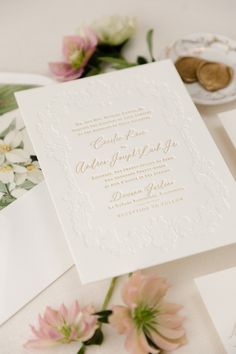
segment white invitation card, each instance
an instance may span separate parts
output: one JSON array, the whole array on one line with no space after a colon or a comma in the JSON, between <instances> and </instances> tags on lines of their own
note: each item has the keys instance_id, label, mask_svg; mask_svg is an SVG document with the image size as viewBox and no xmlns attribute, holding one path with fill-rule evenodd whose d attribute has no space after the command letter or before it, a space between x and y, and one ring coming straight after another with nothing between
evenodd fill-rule
<instances>
[{"instance_id":1,"label":"white invitation card","mask_svg":"<svg viewBox=\"0 0 236 354\"><path fill-rule=\"evenodd\" d=\"M236 109L233 110L221 113L219 115L220 120L230 139L236 150Z\"/></svg>"},{"instance_id":2,"label":"white invitation card","mask_svg":"<svg viewBox=\"0 0 236 354\"><path fill-rule=\"evenodd\" d=\"M203 300L216 329L221 339L227 354L236 354L236 306L235 308L236 290L235 282L236 276L236 267L235 267L195 279L197 285Z\"/></svg>"},{"instance_id":3,"label":"white invitation card","mask_svg":"<svg viewBox=\"0 0 236 354\"><path fill-rule=\"evenodd\" d=\"M235 183L212 139L183 85L172 63L167 60L62 84L17 93L16 97L40 163L60 220L80 275L81 281L85 283L132 271L231 243L236 241L235 229L236 225L235 211L236 203Z\"/></svg>"}]
</instances>

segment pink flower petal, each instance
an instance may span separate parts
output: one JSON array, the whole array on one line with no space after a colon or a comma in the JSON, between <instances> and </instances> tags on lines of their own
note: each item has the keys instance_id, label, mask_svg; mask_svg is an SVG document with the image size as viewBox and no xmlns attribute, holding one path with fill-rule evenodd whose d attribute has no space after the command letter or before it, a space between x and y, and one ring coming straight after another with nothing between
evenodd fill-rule
<instances>
[{"instance_id":1,"label":"pink flower petal","mask_svg":"<svg viewBox=\"0 0 236 354\"><path fill-rule=\"evenodd\" d=\"M170 341L169 341L157 333L158 332L152 331L150 337L151 335L151 340L160 348L167 351L172 351L178 348L181 344L177 342L177 343Z\"/></svg>"},{"instance_id":2,"label":"pink flower petal","mask_svg":"<svg viewBox=\"0 0 236 354\"><path fill-rule=\"evenodd\" d=\"M69 324L71 324L75 321L77 317L80 312L80 307L78 301L76 301L78 300L74 301L70 308L69 308L67 320Z\"/></svg>"},{"instance_id":3,"label":"pink flower petal","mask_svg":"<svg viewBox=\"0 0 236 354\"><path fill-rule=\"evenodd\" d=\"M86 39L86 48L91 47L95 47L97 46L98 40L97 36L95 32L89 28L85 28L83 29L84 35L84 36Z\"/></svg>"},{"instance_id":4,"label":"pink flower petal","mask_svg":"<svg viewBox=\"0 0 236 354\"><path fill-rule=\"evenodd\" d=\"M185 332L183 328L181 327L173 329L165 327L159 325L158 328L158 332L163 336L166 338L173 340L179 339L185 335Z\"/></svg>"},{"instance_id":5,"label":"pink flower petal","mask_svg":"<svg viewBox=\"0 0 236 354\"><path fill-rule=\"evenodd\" d=\"M125 344L126 349L128 350L130 354L146 354L151 353L149 354L154 354L158 353L158 351L149 345L143 333L142 332L138 333L135 329L131 331L127 337Z\"/></svg>"},{"instance_id":6,"label":"pink flower petal","mask_svg":"<svg viewBox=\"0 0 236 354\"><path fill-rule=\"evenodd\" d=\"M162 326L170 328L177 328L182 325L182 324L185 319L183 316L175 315L163 314L158 316L158 323Z\"/></svg>"},{"instance_id":7,"label":"pink flower petal","mask_svg":"<svg viewBox=\"0 0 236 354\"><path fill-rule=\"evenodd\" d=\"M161 277L151 275L145 279L140 290L140 298L142 299L146 299L146 302L151 306L156 306L161 300L166 293L168 289L168 285L165 279Z\"/></svg>"},{"instance_id":8,"label":"pink flower petal","mask_svg":"<svg viewBox=\"0 0 236 354\"><path fill-rule=\"evenodd\" d=\"M63 321L67 322L68 320L68 311L64 304L64 303L60 306L59 311L59 315L61 316L62 320Z\"/></svg>"},{"instance_id":9,"label":"pink flower petal","mask_svg":"<svg viewBox=\"0 0 236 354\"><path fill-rule=\"evenodd\" d=\"M41 330L37 330L34 326L31 325L30 327L32 332L35 336L36 337L40 338L44 338L44 334Z\"/></svg>"},{"instance_id":10,"label":"pink flower petal","mask_svg":"<svg viewBox=\"0 0 236 354\"><path fill-rule=\"evenodd\" d=\"M80 36L74 35L72 36L68 36L64 37L63 42L63 52L66 63L70 61L70 56L78 49L82 49L84 46L84 39Z\"/></svg>"},{"instance_id":11,"label":"pink flower petal","mask_svg":"<svg viewBox=\"0 0 236 354\"><path fill-rule=\"evenodd\" d=\"M35 340L31 340L27 341L24 345L25 348L30 349L40 349L52 347L58 344L58 343L55 342L50 340L36 339Z\"/></svg>"},{"instance_id":12,"label":"pink flower petal","mask_svg":"<svg viewBox=\"0 0 236 354\"><path fill-rule=\"evenodd\" d=\"M38 319L39 323L41 332L45 335L43 336L47 336L48 335L48 331L52 328L51 327L48 322L44 320L41 316L40 314L38 317Z\"/></svg>"},{"instance_id":13,"label":"pink flower petal","mask_svg":"<svg viewBox=\"0 0 236 354\"><path fill-rule=\"evenodd\" d=\"M138 298L138 292L140 287L142 283L143 277L142 273L140 271L136 271L138 272L133 273L131 277L128 278L123 287L122 292L122 297L125 304L130 307L133 307L136 302Z\"/></svg>"},{"instance_id":14,"label":"pink flower petal","mask_svg":"<svg viewBox=\"0 0 236 354\"><path fill-rule=\"evenodd\" d=\"M58 311L51 309L53 308L47 307L46 308L44 316L44 321L45 321L49 324L56 326L58 324L59 318Z\"/></svg>"},{"instance_id":15,"label":"pink flower petal","mask_svg":"<svg viewBox=\"0 0 236 354\"><path fill-rule=\"evenodd\" d=\"M173 303L162 303L161 306L161 311L165 312L163 313L174 314L178 312L178 311L182 309L182 305L177 304Z\"/></svg>"},{"instance_id":16,"label":"pink flower petal","mask_svg":"<svg viewBox=\"0 0 236 354\"><path fill-rule=\"evenodd\" d=\"M60 81L66 81L73 80L78 78L82 75L83 71L83 68L79 69L79 70L72 68L70 64L63 62L56 62L52 63L49 63L49 67L54 77Z\"/></svg>"},{"instance_id":17,"label":"pink flower petal","mask_svg":"<svg viewBox=\"0 0 236 354\"><path fill-rule=\"evenodd\" d=\"M113 312L111 316L109 318L109 322L116 330L119 334L123 334L129 332L132 327L134 327L133 323L132 323L130 311L127 307L121 306L114 306L112 310Z\"/></svg>"}]
</instances>

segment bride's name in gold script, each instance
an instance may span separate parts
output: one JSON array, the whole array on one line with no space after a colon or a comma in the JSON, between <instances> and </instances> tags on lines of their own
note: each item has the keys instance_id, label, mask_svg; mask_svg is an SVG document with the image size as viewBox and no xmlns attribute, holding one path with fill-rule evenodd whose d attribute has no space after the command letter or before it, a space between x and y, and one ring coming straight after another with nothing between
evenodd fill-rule
<instances>
[{"instance_id":1,"label":"bride's name in gold script","mask_svg":"<svg viewBox=\"0 0 236 354\"><path fill-rule=\"evenodd\" d=\"M112 136L108 138L103 137L105 136L100 136L90 143L90 146L97 150L107 145L112 144L120 143L128 141L132 139L133 138L137 138L142 136L146 134L147 132L146 130L142 130L130 129L124 134L116 133Z\"/></svg>"},{"instance_id":2,"label":"bride's name in gold script","mask_svg":"<svg viewBox=\"0 0 236 354\"><path fill-rule=\"evenodd\" d=\"M94 158L90 161L79 161L76 166L76 173L79 174L84 173L91 170L96 170L104 166L112 168L116 166L119 161L126 162L130 162L134 159L142 159L154 153L159 153L166 154L170 152L178 146L177 142L171 139L169 139L164 142L159 142L153 145L146 144L140 147L135 147L125 152L123 151L118 151L113 154L110 158L106 159L100 159Z\"/></svg>"},{"instance_id":3,"label":"bride's name in gold script","mask_svg":"<svg viewBox=\"0 0 236 354\"><path fill-rule=\"evenodd\" d=\"M112 194L110 202L114 202L122 199L127 198L133 197L139 195L143 195L143 194L148 197L150 197L155 196L157 192L161 190L165 190L166 188L173 187L175 181L171 180L164 180L164 179L156 183L152 182L145 186L141 189L137 189L132 191L126 192L117 191Z\"/></svg>"}]
</instances>

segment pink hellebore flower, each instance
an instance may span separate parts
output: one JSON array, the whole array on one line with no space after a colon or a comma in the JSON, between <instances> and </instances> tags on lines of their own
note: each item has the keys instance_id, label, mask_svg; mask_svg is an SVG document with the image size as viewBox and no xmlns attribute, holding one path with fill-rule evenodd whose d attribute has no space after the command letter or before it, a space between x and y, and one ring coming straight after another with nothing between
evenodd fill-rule
<instances>
[{"instance_id":1,"label":"pink hellebore flower","mask_svg":"<svg viewBox=\"0 0 236 354\"><path fill-rule=\"evenodd\" d=\"M64 37L63 44L63 53L65 61L61 62L57 62L49 63L50 70L55 78L61 81L67 81L79 78L83 74L84 68L88 62L95 50L98 42L96 34L92 30L88 29L83 29L83 35L78 35L68 36Z\"/></svg>"},{"instance_id":2,"label":"pink hellebore flower","mask_svg":"<svg viewBox=\"0 0 236 354\"><path fill-rule=\"evenodd\" d=\"M92 314L96 311L93 306L88 306L82 309L80 307L78 301L75 301L69 309L63 303L57 311L47 306L43 317L39 316L39 327L38 331L33 325L31 329L36 339L31 339L25 344L25 348L44 348L54 346L58 344L68 343L77 341L82 342L90 339L93 335L97 327L97 318Z\"/></svg>"},{"instance_id":3,"label":"pink hellebore flower","mask_svg":"<svg viewBox=\"0 0 236 354\"><path fill-rule=\"evenodd\" d=\"M175 304L164 302L163 298L168 290L168 284L164 278L154 275L144 275L140 272L136 272L130 277L124 285L122 294L123 300L126 306L114 306L112 315L110 317L109 321L119 334L124 334L127 336L125 346L128 351L132 354L153 354L160 353L161 350L170 351L174 350L185 343L185 332L181 322L185 319L177 314L181 307Z\"/></svg>"}]
</instances>

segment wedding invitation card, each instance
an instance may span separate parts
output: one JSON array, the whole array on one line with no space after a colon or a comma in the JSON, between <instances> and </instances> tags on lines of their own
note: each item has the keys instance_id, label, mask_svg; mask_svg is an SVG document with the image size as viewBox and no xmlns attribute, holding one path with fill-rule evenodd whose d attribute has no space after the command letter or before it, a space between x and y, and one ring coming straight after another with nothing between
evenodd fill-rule
<instances>
[{"instance_id":1,"label":"wedding invitation card","mask_svg":"<svg viewBox=\"0 0 236 354\"><path fill-rule=\"evenodd\" d=\"M16 97L40 163L66 237L83 283L97 280L132 271L231 243L236 241L235 229L236 225L235 211L236 203L235 183L212 139L183 85L172 63L167 60L52 86L18 93Z\"/></svg>"},{"instance_id":2,"label":"wedding invitation card","mask_svg":"<svg viewBox=\"0 0 236 354\"><path fill-rule=\"evenodd\" d=\"M222 271L198 278L195 280L206 307L218 333L222 341L227 354L236 354L236 311L235 307L236 291L235 281L236 277L236 267Z\"/></svg>"}]
</instances>

